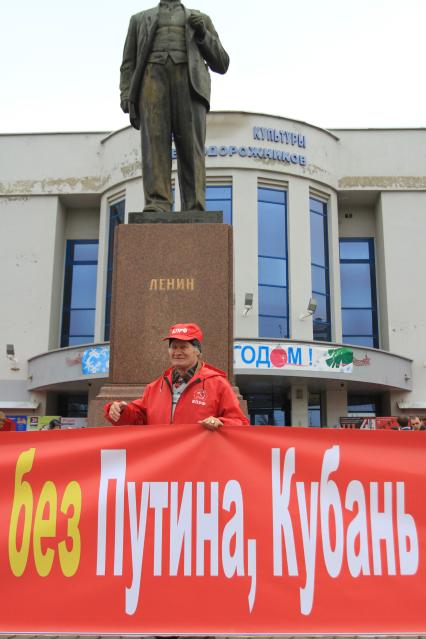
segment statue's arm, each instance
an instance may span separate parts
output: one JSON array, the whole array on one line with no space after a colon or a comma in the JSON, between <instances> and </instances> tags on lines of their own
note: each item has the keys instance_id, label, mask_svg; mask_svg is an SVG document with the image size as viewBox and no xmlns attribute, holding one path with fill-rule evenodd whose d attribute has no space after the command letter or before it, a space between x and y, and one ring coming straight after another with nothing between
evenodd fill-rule
<instances>
[{"instance_id":1,"label":"statue's arm","mask_svg":"<svg viewBox=\"0 0 426 639\"><path fill-rule=\"evenodd\" d=\"M137 52L137 25L134 15L130 20L129 28L124 46L122 63L120 69L120 102L122 110L127 114L129 111L129 96L131 80L136 66Z\"/></svg>"},{"instance_id":2,"label":"statue's arm","mask_svg":"<svg viewBox=\"0 0 426 639\"><path fill-rule=\"evenodd\" d=\"M228 70L229 64L229 57L222 44L210 18L204 14L203 16L205 27L205 32L203 38L196 37L196 41L202 56L211 70L217 73L224 74Z\"/></svg>"}]
</instances>

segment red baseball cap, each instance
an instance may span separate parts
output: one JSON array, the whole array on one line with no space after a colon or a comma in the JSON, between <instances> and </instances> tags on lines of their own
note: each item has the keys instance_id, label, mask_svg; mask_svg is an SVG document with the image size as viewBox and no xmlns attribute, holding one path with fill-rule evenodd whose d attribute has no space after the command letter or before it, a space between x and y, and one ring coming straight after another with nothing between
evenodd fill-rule
<instances>
[{"instance_id":1,"label":"red baseball cap","mask_svg":"<svg viewBox=\"0 0 426 639\"><path fill-rule=\"evenodd\" d=\"M186 341L191 341L195 339L201 342L203 338L203 334L201 329L197 324L189 323L181 324L176 324L170 327L167 336L163 338L162 337L163 341L172 339L176 339Z\"/></svg>"}]
</instances>

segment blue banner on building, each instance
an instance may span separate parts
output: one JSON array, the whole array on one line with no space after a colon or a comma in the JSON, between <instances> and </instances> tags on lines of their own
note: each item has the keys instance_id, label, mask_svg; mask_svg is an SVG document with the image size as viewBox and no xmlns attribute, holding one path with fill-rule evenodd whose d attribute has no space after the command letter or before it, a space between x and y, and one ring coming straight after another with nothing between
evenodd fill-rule
<instances>
[{"instance_id":1,"label":"blue banner on building","mask_svg":"<svg viewBox=\"0 0 426 639\"><path fill-rule=\"evenodd\" d=\"M81 364L82 368L82 374L84 375L105 374L109 373L110 346L97 346L84 351Z\"/></svg>"}]
</instances>

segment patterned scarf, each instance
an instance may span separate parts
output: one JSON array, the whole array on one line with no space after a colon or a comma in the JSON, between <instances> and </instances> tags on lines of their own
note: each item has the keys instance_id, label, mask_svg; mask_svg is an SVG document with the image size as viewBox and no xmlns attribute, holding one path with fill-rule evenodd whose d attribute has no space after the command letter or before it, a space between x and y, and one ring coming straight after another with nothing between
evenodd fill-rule
<instances>
[{"instance_id":1,"label":"patterned scarf","mask_svg":"<svg viewBox=\"0 0 426 639\"><path fill-rule=\"evenodd\" d=\"M198 367L198 361L194 366L187 370L186 372L182 373L175 369L172 372L172 383L175 388L177 388L183 383L187 384L191 379L194 375Z\"/></svg>"}]
</instances>

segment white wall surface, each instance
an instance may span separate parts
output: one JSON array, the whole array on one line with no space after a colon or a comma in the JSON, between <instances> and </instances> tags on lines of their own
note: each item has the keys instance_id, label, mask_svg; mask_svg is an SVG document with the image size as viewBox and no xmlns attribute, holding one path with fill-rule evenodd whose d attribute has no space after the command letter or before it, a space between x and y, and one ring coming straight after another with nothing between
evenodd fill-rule
<instances>
[{"instance_id":1,"label":"white wall surface","mask_svg":"<svg viewBox=\"0 0 426 639\"><path fill-rule=\"evenodd\" d=\"M337 130L333 131L340 139L340 150L337 171L339 188L388 189L426 189L425 169L426 165L426 129L394 129L376 130L367 129L365 130Z\"/></svg>"},{"instance_id":2,"label":"white wall surface","mask_svg":"<svg viewBox=\"0 0 426 639\"><path fill-rule=\"evenodd\" d=\"M65 240L98 240L99 236L99 219L100 215L99 208L67 208L65 216L65 227L64 232Z\"/></svg>"},{"instance_id":3,"label":"white wall surface","mask_svg":"<svg viewBox=\"0 0 426 639\"><path fill-rule=\"evenodd\" d=\"M0 259L1 295L6 312L1 313L0 320L1 349L5 348L4 343L14 343L16 354L22 364L21 372L13 378L26 379L27 373L25 362L28 358L49 348L50 338L53 282L55 273L55 249L57 249L57 234L63 226L57 197L36 197L0 198L0 209L2 248ZM0 360L0 378L10 379L11 375L6 358L2 356Z\"/></svg>"},{"instance_id":4,"label":"white wall surface","mask_svg":"<svg viewBox=\"0 0 426 639\"><path fill-rule=\"evenodd\" d=\"M374 238L376 231L376 220L374 206L357 205L354 204L350 205L339 205L339 236L350 238ZM345 217L349 215L352 217Z\"/></svg>"},{"instance_id":5,"label":"white wall surface","mask_svg":"<svg viewBox=\"0 0 426 639\"><path fill-rule=\"evenodd\" d=\"M96 133L74 134L34 134L0 135L0 195L18 195L60 193L90 193L102 190L106 178L102 173L100 158L100 142L105 135Z\"/></svg>"},{"instance_id":6,"label":"white wall surface","mask_svg":"<svg viewBox=\"0 0 426 639\"><path fill-rule=\"evenodd\" d=\"M413 359L413 376L414 388L409 401L426 401L426 297L425 292L426 270L425 252L426 222L426 193L384 193L381 198L381 206L387 300L389 350Z\"/></svg>"},{"instance_id":7,"label":"white wall surface","mask_svg":"<svg viewBox=\"0 0 426 639\"><path fill-rule=\"evenodd\" d=\"M292 179L289 185L288 194L288 263L289 285L289 314L290 335L293 339L312 340L312 316L301 319L301 315L306 314L308 304L312 294L311 261L310 226L309 197L309 182L299 179Z\"/></svg>"},{"instance_id":8,"label":"white wall surface","mask_svg":"<svg viewBox=\"0 0 426 639\"><path fill-rule=\"evenodd\" d=\"M253 172L249 173L237 170L233 174L232 188L233 204L233 237L234 259L234 293L235 301L234 324L234 335L246 337L256 337L258 333L258 262L257 258L258 244L257 228L258 224L257 207L257 175ZM243 317L245 293L253 293L253 308Z\"/></svg>"},{"instance_id":9,"label":"white wall surface","mask_svg":"<svg viewBox=\"0 0 426 639\"><path fill-rule=\"evenodd\" d=\"M60 347L60 340L62 313L63 291L65 264L65 245L64 238L66 223L66 216L64 208L59 199L55 198L57 205L56 226L54 236L54 245L51 295L50 314L49 339L48 346L49 350Z\"/></svg>"}]
</instances>

